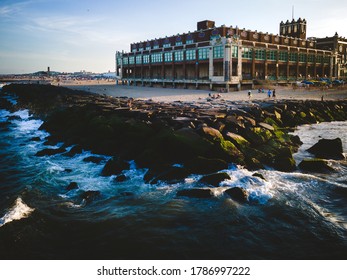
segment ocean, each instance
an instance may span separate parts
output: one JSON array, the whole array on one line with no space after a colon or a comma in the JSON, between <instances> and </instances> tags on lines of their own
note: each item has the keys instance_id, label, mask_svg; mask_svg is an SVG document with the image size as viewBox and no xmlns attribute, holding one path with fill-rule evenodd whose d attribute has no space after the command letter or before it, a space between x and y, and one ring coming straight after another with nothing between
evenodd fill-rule
<instances>
[{"instance_id":1,"label":"ocean","mask_svg":"<svg viewBox=\"0 0 347 280\"><path fill-rule=\"evenodd\" d=\"M39 157L34 154L45 148L56 148L65 145L48 146L44 144L48 133L39 129L43 121L32 117L27 109L12 113L0 108L0 259L205 259L347 259L347 160L328 160L336 172L322 174L297 171L286 173L270 169L259 170L265 179L253 176L254 172L232 164L226 171L232 179L222 182L221 187L213 189L214 197L207 199L176 197L177 190L194 188L201 176L194 175L177 184L146 184L143 179L146 169L138 169L135 162L130 162L131 169L123 172L127 180L118 183L114 176L104 177L99 175L109 157L85 151L72 157L61 154ZM338 137L342 139L344 151L347 152L347 121L299 126L294 133L304 142L294 157L298 165L303 158L313 158L306 150L322 138L332 139ZM225 189L234 186L245 188L249 196L249 202L240 204L223 193ZM101 157L98 163L88 162L83 159L92 156ZM87 191L93 191L88 199L83 195ZM71 183L79 188L67 188Z\"/></svg>"}]
</instances>

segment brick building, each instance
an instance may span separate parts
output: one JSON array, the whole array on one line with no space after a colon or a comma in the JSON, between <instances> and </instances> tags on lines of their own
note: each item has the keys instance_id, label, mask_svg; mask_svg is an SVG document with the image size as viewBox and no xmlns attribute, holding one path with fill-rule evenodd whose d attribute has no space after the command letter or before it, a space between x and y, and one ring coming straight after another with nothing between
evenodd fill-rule
<instances>
[{"instance_id":1,"label":"brick building","mask_svg":"<svg viewBox=\"0 0 347 280\"><path fill-rule=\"evenodd\" d=\"M287 83L298 79L322 77L338 77L338 63L340 58L339 54L329 49L318 49L317 41L310 39L306 39L306 20L299 19L280 23L280 35L276 35L243 29L232 26L228 27L224 25L216 27L214 22L209 20L198 22L196 31L163 38L130 44L130 52L116 52L116 75L123 84L194 88L217 89L222 88L226 90L237 89L244 85L250 86L257 80L269 80L278 83Z\"/></svg>"}]
</instances>

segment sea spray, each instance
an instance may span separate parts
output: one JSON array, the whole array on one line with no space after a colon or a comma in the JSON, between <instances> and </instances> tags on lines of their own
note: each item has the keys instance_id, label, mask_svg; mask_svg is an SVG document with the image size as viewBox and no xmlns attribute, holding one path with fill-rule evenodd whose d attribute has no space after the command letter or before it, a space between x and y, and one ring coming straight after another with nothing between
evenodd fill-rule
<instances>
[{"instance_id":1,"label":"sea spray","mask_svg":"<svg viewBox=\"0 0 347 280\"><path fill-rule=\"evenodd\" d=\"M23 202L22 198L18 197L15 202L14 204L0 220L0 227L4 226L6 224L11 222L15 220L21 220L21 219L29 217L29 215L36 209L30 207Z\"/></svg>"}]
</instances>

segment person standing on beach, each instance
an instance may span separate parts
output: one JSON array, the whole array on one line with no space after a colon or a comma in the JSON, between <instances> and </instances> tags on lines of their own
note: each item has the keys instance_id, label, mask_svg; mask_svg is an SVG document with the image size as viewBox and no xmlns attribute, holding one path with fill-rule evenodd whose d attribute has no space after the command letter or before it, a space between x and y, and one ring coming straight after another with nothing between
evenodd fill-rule
<instances>
[{"instance_id":1,"label":"person standing on beach","mask_svg":"<svg viewBox=\"0 0 347 280\"><path fill-rule=\"evenodd\" d=\"M275 89L273 89L272 96L274 98L276 98L276 93Z\"/></svg>"},{"instance_id":2,"label":"person standing on beach","mask_svg":"<svg viewBox=\"0 0 347 280\"><path fill-rule=\"evenodd\" d=\"M268 98L271 98L271 90L269 88L268 93Z\"/></svg>"},{"instance_id":3,"label":"person standing on beach","mask_svg":"<svg viewBox=\"0 0 347 280\"><path fill-rule=\"evenodd\" d=\"M250 89L248 92L248 97L250 100L252 96L251 91Z\"/></svg>"}]
</instances>

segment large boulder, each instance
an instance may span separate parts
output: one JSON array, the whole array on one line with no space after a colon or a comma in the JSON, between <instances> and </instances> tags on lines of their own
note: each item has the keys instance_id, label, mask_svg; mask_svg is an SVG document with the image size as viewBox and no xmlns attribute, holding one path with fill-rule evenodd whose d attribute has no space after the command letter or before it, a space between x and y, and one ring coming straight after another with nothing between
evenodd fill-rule
<instances>
[{"instance_id":1,"label":"large boulder","mask_svg":"<svg viewBox=\"0 0 347 280\"><path fill-rule=\"evenodd\" d=\"M229 175L227 173L223 172L222 173L218 173L207 175L202 177L199 181L200 182L216 187L218 187L221 182L225 180L229 180L231 179Z\"/></svg>"},{"instance_id":2,"label":"large boulder","mask_svg":"<svg viewBox=\"0 0 347 280\"><path fill-rule=\"evenodd\" d=\"M35 155L39 157L48 156L50 156L63 153L67 151L66 150L65 148L59 148L55 149L44 149L40 151L38 151Z\"/></svg>"},{"instance_id":3,"label":"large boulder","mask_svg":"<svg viewBox=\"0 0 347 280\"><path fill-rule=\"evenodd\" d=\"M289 148L284 148L274 157L273 162L273 167L277 170L285 172L290 172L296 170L296 163Z\"/></svg>"},{"instance_id":4,"label":"large boulder","mask_svg":"<svg viewBox=\"0 0 347 280\"><path fill-rule=\"evenodd\" d=\"M335 170L330 166L329 167L328 161L321 159L303 159L298 166L301 169L305 171L313 172L317 172L322 173L331 172Z\"/></svg>"},{"instance_id":5,"label":"large boulder","mask_svg":"<svg viewBox=\"0 0 347 280\"><path fill-rule=\"evenodd\" d=\"M147 183L155 184L161 181L173 183L176 183L183 180L190 174L189 170L185 168L172 166L164 170L155 170L153 169L148 171L145 176L144 179Z\"/></svg>"},{"instance_id":6,"label":"large boulder","mask_svg":"<svg viewBox=\"0 0 347 280\"><path fill-rule=\"evenodd\" d=\"M238 202L244 203L247 202L248 196L247 191L242 188L238 187L235 187L228 189L224 192L227 194L234 200Z\"/></svg>"},{"instance_id":7,"label":"large boulder","mask_svg":"<svg viewBox=\"0 0 347 280\"><path fill-rule=\"evenodd\" d=\"M342 142L340 138L335 138L337 139L320 139L317 143L307 150L309 152L320 158L335 159L344 159L343 153Z\"/></svg>"},{"instance_id":8,"label":"large boulder","mask_svg":"<svg viewBox=\"0 0 347 280\"><path fill-rule=\"evenodd\" d=\"M120 175L123 170L129 170L130 168L130 164L127 162L123 160L116 158L110 158L112 159L108 160L101 173L102 177L103 176Z\"/></svg>"}]
</instances>

